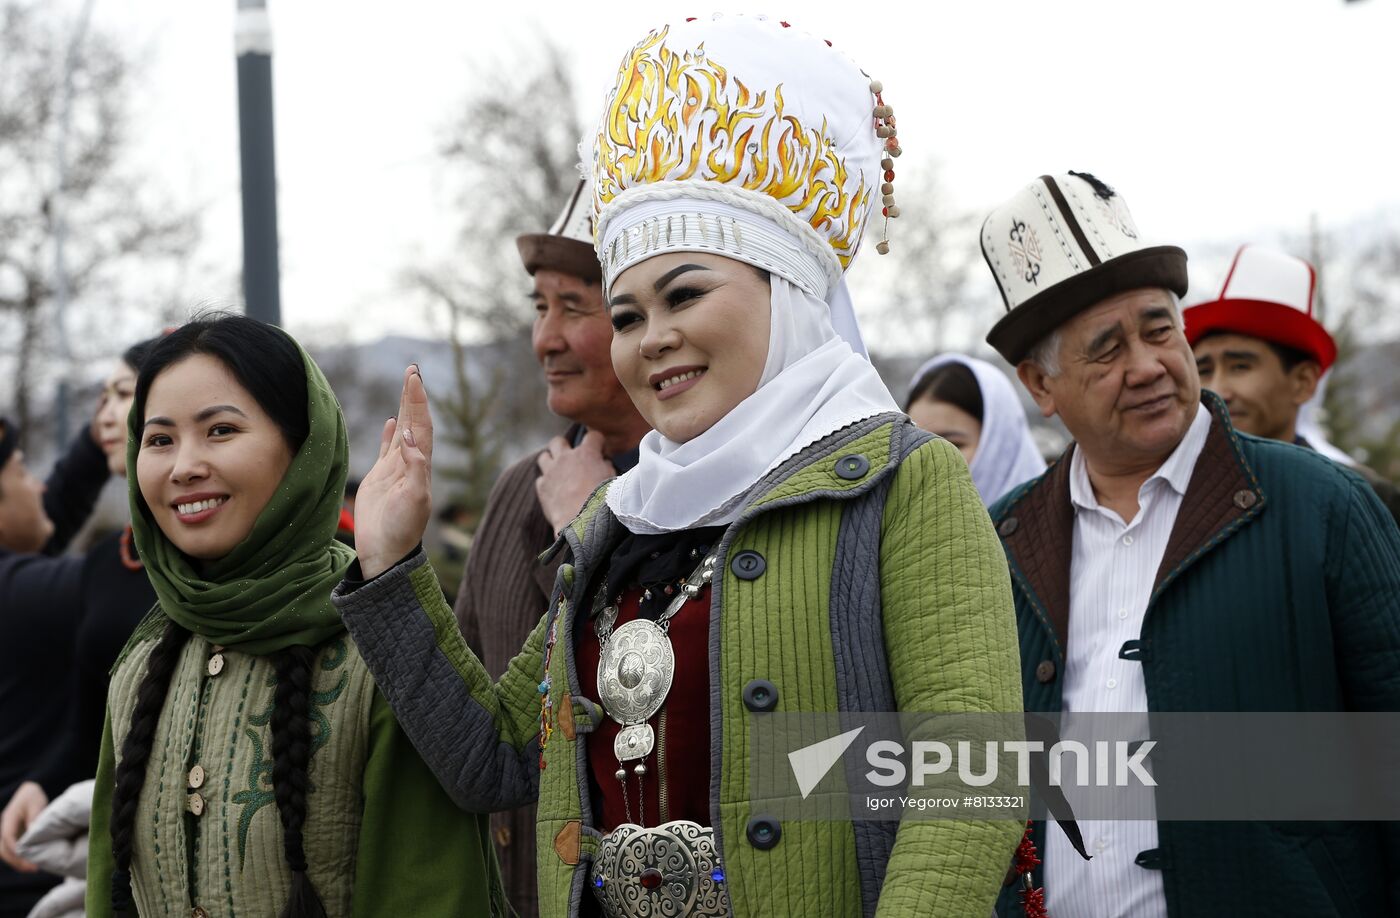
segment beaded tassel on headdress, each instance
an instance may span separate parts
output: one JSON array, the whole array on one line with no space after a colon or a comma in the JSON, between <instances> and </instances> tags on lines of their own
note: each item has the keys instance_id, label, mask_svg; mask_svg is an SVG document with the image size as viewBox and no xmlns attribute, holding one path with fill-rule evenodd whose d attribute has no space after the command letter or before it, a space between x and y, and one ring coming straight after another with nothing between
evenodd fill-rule
<instances>
[{"instance_id":1,"label":"beaded tassel on headdress","mask_svg":"<svg viewBox=\"0 0 1400 918\"><path fill-rule=\"evenodd\" d=\"M882 255L889 253L888 230L888 220L898 218L901 212L895 201L893 181L895 176L893 169L893 158L901 155L902 149L899 143L895 119L892 107L883 101L883 84L878 80L872 80L869 86L877 101L872 114L877 122L876 135L884 141L881 164L883 181L881 186L882 202L882 215L885 219L882 239L877 245L877 252Z\"/></svg>"}]
</instances>

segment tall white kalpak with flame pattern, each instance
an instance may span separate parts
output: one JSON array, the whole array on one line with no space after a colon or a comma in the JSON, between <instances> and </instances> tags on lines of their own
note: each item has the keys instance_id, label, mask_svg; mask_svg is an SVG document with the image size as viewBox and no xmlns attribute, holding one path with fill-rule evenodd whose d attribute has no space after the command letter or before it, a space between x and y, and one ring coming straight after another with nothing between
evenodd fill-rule
<instances>
[{"instance_id":1,"label":"tall white kalpak with flame pattern","mask_svg":"<svg viewBox=\"0 0 1400 918\"><path fill-rule=\"evenodd\" d=\"M596 138L594 202L600 255L608 280L657 251L715 251L781 273L807 292L824 299L854 258L880 194L882 141L877 138L871 80L852 61L812 35L775 21L741 16L716 17L662 28L635 45L624 58ZM687 198L688 207L637 208L647 202L668 202ZM730 205L734 211L706 208L707 201Z\"/></svg>"}]
</instances>

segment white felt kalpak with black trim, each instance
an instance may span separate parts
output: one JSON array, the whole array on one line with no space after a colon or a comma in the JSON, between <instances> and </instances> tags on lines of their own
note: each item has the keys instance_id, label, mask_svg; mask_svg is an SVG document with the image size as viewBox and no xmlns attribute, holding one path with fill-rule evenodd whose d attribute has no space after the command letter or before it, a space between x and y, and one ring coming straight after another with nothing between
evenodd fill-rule
<instances>
[{"instance_id":1,"label":"white felt kalpak with black trim","mask_svg":"<svg viewBox=\"0 0 1400 918\"><path fill-rule=\"evenodd\" d=\"M1178 247L1145 245L1123 198L1105 183L1086 173L1040 176L987 216L981 231L981 248L1001 293L1007 313L990 331L986 340L1013 366L1025 358L1035 344L1077 313L1112 295L1137 288L1160 287L1184 297L1187 287L1186 254Z\"/></svg>"}]
</instances>

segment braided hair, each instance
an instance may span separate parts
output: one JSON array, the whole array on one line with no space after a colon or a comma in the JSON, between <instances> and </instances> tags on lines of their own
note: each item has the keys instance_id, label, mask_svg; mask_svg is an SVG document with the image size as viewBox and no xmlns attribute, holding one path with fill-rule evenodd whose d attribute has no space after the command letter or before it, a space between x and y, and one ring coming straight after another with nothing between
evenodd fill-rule
<instances>
[{"instance_id":1,"label":"braided hair","mask_svg":"<svg viewBox=\"0 0 1400 918\"><path fill-rule=\"evenodd\" d=\"M220 360L278 426L294 454L301 446L309 430L305 369L299 350L284 331L239 315L205 315L158 340L140 362L134 409L144 421L146 395L160 371L193 354L207 354ZM309 879L303 837L309 788L311 676L315 650L295 645L272 656L276 685L270 722L274 795L283 829L283 854L291 873L291 890L279 918L325 918L325 908ZM145 674L139 686L131 727L123 741L112 804L111 832L115 865L112 881L112 906L119 916L132 908L131 867L137 807L160 716L179 654L190 633L172 621L149 657Z\"/></svg>"},{"instance_id":2,"label":"braided hair","mask_svg":"<svg viewBox=\"0 0 1400 918\"><path fill-rule=\"evenodd\" d=\"M112 904L115 914L122 915L132 908L132 897L130 871L138 800L144 781L157 726L177 660L190 632L171 620L148 658L146 672L139 687L130 727L122 745L122 756L115 772L115 788L112 798L111 833L115 869L112 875Z\"/></svg>"},{"instance_id":3,"label":"braided hair","mask_svg":"<svg viewBox=\"0 0 1400 918\"><path fill-rule=\"evenodd\" d=\"M279 918L325 918L324 907L308 877L303 837L309 787L309 761L312 741L310 712L311 676L314 651L304 646L292 646L273 657L277 679L271 720L273 764L272 779L275 798L282 824L284 857L292 873L290 896Z\"/></svg>"},{"instance_id":4,"label":"braided hair","mask_svg":"<svg viewBox=\"0 0 1400 918\"><path fill-rule=\"evenodd\" d=\"M273 656L276 684L270 723L273 759L272 784L283 829L283 854L292 874L290 895L279 918L325 918L324 906L309 879L303 839L309 787L309 761L312 743L310 708L312 666L316 652L304 646L293 646ZM159 719L179 655L190 633L171 620L148 659L146 672L139 686L131 726L122 744L122 758L116 770L111 819L111 833L115 868L112 878L112 905L118 916L132 910L131 867L138 801L145 779Z\"/></svg>"}]
</instances>

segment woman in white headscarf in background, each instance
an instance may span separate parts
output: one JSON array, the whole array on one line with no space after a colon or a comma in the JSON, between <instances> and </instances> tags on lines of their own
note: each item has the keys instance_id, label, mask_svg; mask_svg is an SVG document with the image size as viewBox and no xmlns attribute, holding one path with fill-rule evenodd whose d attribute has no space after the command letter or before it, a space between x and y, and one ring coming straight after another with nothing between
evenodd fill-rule
<instances>
[{"instance_id":1,"label":"woman in white headscarf in background","mask_svg":"<svg viewBox=\"0 0 1400 918\"><path fill-rule=\"evenodd\" d=\"M984 504L989 507L1018 484L1042 474L1047 467L1030 433L1027 416L1009 379L995 366L983 360L949 352L925 362L912 377L904 409L918 427L947 439L962 452Z\"/></svg>"},{"instance_id":2,"label":"woman in white headscarf in background","mask_svg":"<svg viewBox=\"0 0 1400 918\"><path fill-rule=\"evenodd\" d=\"M717 17L653 31L626 54L589 158L593 165L599 254L614 333L613 368L652 430L642 441L638 466L599 489L554 547L567 552L548 613L504 676L494 683L466 646L418 545L427 516L431 421L418 377L409 377L403 436L393 435L358 493L356 526L361 572L339 590L340 611L400 719L459 806L495 810L538 799L540 913L544 917L753 916L988 915L1022 830L1014 809L922 820L833 818L858 806L837 779L759 794L753 756L764 753L788 775L787 750L751 738L766 713L836 714L861 712L998 713L1021 712L1019 660L1005 557L962 460L950 444L922 433L905 418L861 350L842 276L883 196L892 195L893 116L872 80L824 41L764 18ZM770 807L802 800L820 817L791 818Z\"/></svg>"}]
</instances>

